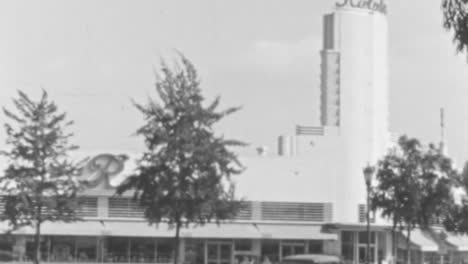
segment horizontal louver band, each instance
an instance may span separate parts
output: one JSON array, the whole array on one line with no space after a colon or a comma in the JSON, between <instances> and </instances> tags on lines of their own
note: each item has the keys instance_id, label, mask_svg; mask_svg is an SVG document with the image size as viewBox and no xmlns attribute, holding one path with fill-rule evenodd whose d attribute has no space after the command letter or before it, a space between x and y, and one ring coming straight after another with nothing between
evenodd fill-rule
<instances>
[{"instance_id":1,"label":"horizontal louver band","mask_svg":"<svg viewBox=\"0 0 468 264\"><path fill-rule=\"evenodd\" d=\"M109 217L126 218L143 218L144 214L144 210L140 207L138 205L136 202L129 198L120 198L112 197L114 198L109 198L109 204L108 215Z\"/></svg>"},{"instance_id":2,"label":"horizontal louver band","mask_svg":"<svg viewBox=\"0 0 468 264\"><path fill-rule=\"evenodd\" d=\"M96 217L98 216L97 205L97 197L79 197L78 207L75 211L79 218L80 217ZM3 212L5 209L5 196L0 196L0 212ZM53 210L46 208L43 209L43 214L50 214L54 211Z\"/></svg>"},{"instance_id":3,"label":"horizontal louver band","mask_svg":"<svg viewBox=\"0 0 468 264\"><path fill-rule=\"evenodd\" d=\"M5 209L5 200L4 196L0 196L0 213L3 213Z\"/></svg>"},{"instance_id":4,"label":"horizontal louver band","mask_svg":"<svg viewBox=\"0 0 468 264\"><path fill-rule=\"evenodd\" d=\"M235 218L237 220L248 220L252 219L252 204L249 202L244 202L241 208L237 214Z\"/></svg>"},{"instance_id":5,"label":"horizontal louver band","mask_svg":"<svg viewBox=\"0 0 468 264\"><path fill-rule=\"evenodd\" d=\"M359 204L358 208L359 214L359 222L362 223L366 223L367 221L367 206L364 204ZM370 223L374 223L375 221L375 214L374 212L370 212Z\"/></svg>"},{"instance_id":6,"label":"horizontal louver band","mask_svg":"<svg viewBox=\"0 0 468 264\"><path fill-rule=\"evenodd\" d=\"M331 204L323 203L314 203L272 202L261 202L261 220L284 221L305 221L318 222L331 221Z\"/></svg>"},{"instance_id":7,"label":"horizontal louver band","mask_svg":"<svg viewBox=\"0 0 468 264\"><path fill-rule=\"evenodd\" d=\"M309 126L301 126L297 125L296 128L296 135L324 135L324 129L323 127Z\"/></svg>"},{"instance_id":8,"label":"horizontal louver band","mask_svg":"<svg viewBox=\"0 0 468 264\"><path fill-rule=\"evenodd\" d=\"M326 222L332 220L332 203L306 203L284 202L259 202L245 201L240 210L235 217L234 220L275 221L313 222ZM130 198L118 197L110 197L108 200L108 208L101 208L107 211L107 217L114 218L138 218L140 219L144 217L144 210L134 201ZM80 197L80 206L77 213L81 217L98 217L98 201L97 197ZM359 222L365 222L365 205L359 205ZM0 212L4 210L4 201L0 196Z\"/></svg>"},{"instance_id":9,"label":"horizontal louver band","mask_svg":"<svg viewBox=\"0 0 468 264\"><path fill-rule=\"evenodd\" d=\"M79 206L78 215L81 217L96 217L98 216L97 201L97 197L80 197L79 200Z\"/></svg>"}]
</instances>

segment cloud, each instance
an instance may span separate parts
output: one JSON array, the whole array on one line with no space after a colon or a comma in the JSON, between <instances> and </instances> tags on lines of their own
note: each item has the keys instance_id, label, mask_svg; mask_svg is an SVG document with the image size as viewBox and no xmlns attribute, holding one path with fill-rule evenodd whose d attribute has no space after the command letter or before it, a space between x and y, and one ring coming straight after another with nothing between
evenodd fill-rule
<instances>
[{"instance_id":1,"label":"cloud","mask_svg":"<svg viewBox=\"0 0 468 264\"><path fill-rule=\"evenodd\" d=\"M318 59L321 41L320 37L310 36L305 38L294 41L282 41L258 40L253 43L246 54L246 62L255 67L270 70L283 70L292 67L296 68L297 66L301 67L308 64L312 61Z\"/></svg>"}]
</instances>

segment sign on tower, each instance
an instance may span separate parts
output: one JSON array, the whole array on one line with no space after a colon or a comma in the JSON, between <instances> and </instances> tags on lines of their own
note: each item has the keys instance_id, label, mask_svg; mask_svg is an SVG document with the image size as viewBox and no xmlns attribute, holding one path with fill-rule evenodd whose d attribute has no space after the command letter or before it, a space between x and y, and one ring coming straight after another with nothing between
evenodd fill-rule
<instances>
[{"instance_id":1,"label":"sign on tower","mask_svg":"<svg viewBox=\"0 0 468 264\"><path fill-rule=\"evenodd\" d=\"M341 2L336 2L336 7L340 8L345 7L349 7L361 9L367 9L373 11L379 12L385 14L387 13L387 6L384 0L341 0Z\"/></svg>"}]
</instances>

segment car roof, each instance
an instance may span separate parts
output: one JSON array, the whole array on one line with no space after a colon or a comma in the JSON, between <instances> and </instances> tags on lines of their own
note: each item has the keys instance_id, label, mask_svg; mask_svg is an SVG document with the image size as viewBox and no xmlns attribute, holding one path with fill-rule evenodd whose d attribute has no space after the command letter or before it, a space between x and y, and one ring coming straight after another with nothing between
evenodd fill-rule
<instances>
[{"instance_id":1,"label":"car roof","mask_svg":"<svg viewBox=\"0 0 468 264\"><path fill-rule=\"evenodd\" d=\"M312 261L316 263L326 263L339 262L341 261L340 257L334 255L314 254L304 254L300 255L295 255L286 257L282 260L287 260L306 261Z\"/></svg>"}]
</instances>

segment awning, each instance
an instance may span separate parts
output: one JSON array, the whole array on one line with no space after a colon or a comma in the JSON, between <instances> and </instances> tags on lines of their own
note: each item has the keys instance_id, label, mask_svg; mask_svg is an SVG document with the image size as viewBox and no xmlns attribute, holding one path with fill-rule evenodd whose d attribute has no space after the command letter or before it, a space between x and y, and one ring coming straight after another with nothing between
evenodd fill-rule
<instances>
[{"instance_id":1,"label":"awning","mask_svg":"<svg viewBox=\"0 0 468 264\"><path fill-rule=\"evenodd\" d=\"M190 227L183 227L180 231L180 237L192 238L215 238L219 239L240 238L260 238L259 234L256 231L251 224L229 223L218 225L214 223L209 223L202 226L191 225ZM104 221L105 228L102 233L102 235L111 236L124 236L147 237L175 237L175 228L170 226L166 223L162 223L150 226L145 222L126 222Z\"/></svg>"},{"instance_id":2,"label":"awning","mask_svg":"<svg viewBox=\"0 0 468 264\"><path fill-rule=\"evenodd\" d=\"M460 235L447 233L446 235L447 235L446 239L448 243L449 243L456 248L457 251L468 251L468 236L466 235Z\"/></svg>"},{"instance_id":3,"label":"awning","mask_svg":"<svg viewBox=\"0 0 468 264\"><path fill-rule=\"evenodd\" d=\"M410 241L412 245L413 246L422 251L431 252L439 251L439 246L431 237L429 233L425 232L420 229L416 228L418 229L413 229L410 234ZM401 238L403 243L397 243L400 245L405 245L406 239L406 232L402 232L403 236Z\"/></svg>"},{"instance_id":4,"label":"awning","mask_svg":"<svg viewBox=\"0 0 468 264\"><path fill-rule=\"evenodd\" d=\"M122 236L145 237L175 237L175 229L171 229L166 223L162 223L157 225L150 225L146 222L142 221L104 221L103 229L101 231L100 235L105 236Z\"/></svg>"},{"instance_id":5,"label":"awning","mask_svg":"<svg viewBox=\"0 0 468 264\"><path fill-rule=\"evenodd\" d=\"M98 221L80 221L78 222L71 223L57 222L53 223L47 222L41 225L41 234L46 235L61 235L84 236L98 236L103 228L102 224ZM16 231L12 234L20 234L31 235L35 233L35 230L31 227L23 227ZM11 228L4 222L0 224L0 232L3 233L7 232Z\"/></svg>"},{"instance_id":6,"label":"awning","mask_svg":"<svg viewBox=\"0 0 468 264\"><path fill-rule=\"evenodd\" d=\"M150 226L147 222L141 221L94 221L81 221L70 223L57 222L53 223L49 222L44 223L41 227L41 234L46 235L59 235L82 236L123 236L146 237L173 237L176 233L168 225L164 223L157 225ZM17 234L32 235L36 231L31 227L24 227L12 233ZM1 225L0 232L5 232L8 226L2 223Z\"/></svg>"},{"instance_id":7,"label":"awning","mask_svg":"<svg viewBox=\"0 0 468 264\"><path fill-rule=\"evenodd\" d=\"M216 238L227 239L231 238L244 239L252 239L261 238L260 234L253 224L249 223L227 223L218 225L211 223L203 226L194 226L190 228L181 230L181 234L183 237L204 238Z\"/></svg>"},{"instance_id":8,"label":"awning","mask_svg":"<svg viewBox=\"0 0 468 264\"><path fill-rule=\"evenodd\" d=\"M337 240L337 234L329 233L322 232L322 225L289 225L267 224L258 224L258 230L260 233L262 238L267 239L280 239L319 240Z\"/></svg>"},{"instance_id":9,"label":"awning","mask_svg":"<svg viewBox=\"0 0 468 264\"><path fill-rule=\"evenodd\" d=\"M234 223L223 223L219 225L213 223L209 223L203 226L197 226L193 225L181 229L180 236L190 238L237 239L286 239L309 240L336 240L338 235L322 232L322 225L296 225L274 224ZM121 236L144 237L174 237L175 233L175 229L166 223L151 226L147 223L143 221L81 221L83 222L65 223L60 222L52 223L44 223L41 229L42 235L60 235L83 236ZM35 231L30 227L25 227L13 233L33 235ZM0 231L5 231L7 227L3 222L0 226Z\"/></svg>"}]
</instances>

